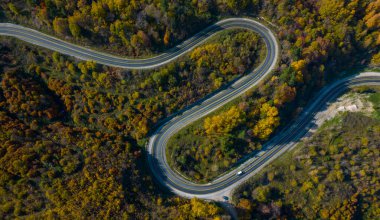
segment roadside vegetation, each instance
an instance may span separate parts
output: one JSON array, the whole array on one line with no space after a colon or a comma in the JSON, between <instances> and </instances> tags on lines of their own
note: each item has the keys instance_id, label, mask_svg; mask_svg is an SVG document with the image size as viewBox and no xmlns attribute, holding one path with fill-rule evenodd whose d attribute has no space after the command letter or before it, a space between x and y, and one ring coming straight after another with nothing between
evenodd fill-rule
<instances>
[{"instance_id":1,"label":"roadside vegetation","mask_svg":"<svg viewBox=\"0 0 380 220\"><path fill-rule=\"evenodd\" d=\"M253 68L259 63L265 49L256 34L235 29L224 33L180 59L159 69L146 71L128 71L80 61L6 37L0 37L0 166L0 217L5 218L66 218L205 219L217 218L225 214L213 203L207 203L196 199L188 200L162 193L146 168L145 150L146 136L161 119L184 108ZM179 159L185 158L195 167L190 167L199 177L199 181L214 174L202 166L213 163L218 156L221 162L214 169L221 172L244 154L260 147L261 142L273 135L280 121L280 126L296 116L314 93L330 80L339 77L338 73L366 65L379 66L380 25L379 21L380 1L360 0L349 1L338 0L300 1L242 1L238 0L182 1L167 0L159 1L132 1L6 0L0 2L0 20L22 24L57 36L63 39L123 55L143 57L169 48L222 17L249 15L266 19L279 27L272 27L278 38L282 49L279 65L271 77L241 99L237 104L208 117L185 136L191 142L195 131L199 131L197 145L179 142L186 150L176 150ZM264 107L279 114L260 113Z\"/></svg>"},{"instance_id":2,"label":"roadside vegetation","mask_svg":"<svg viewBox=\"0 0 380 220\"><path fill-rule=\"evenodd\" d=\"M378 169L379 165L380 119L374 115L380 112L376 108L372 115L366 115L362 113L343 113L330 121L326 122L311 138L300 144L293 150L283 155L257 175L236 190L234 194L234 200L239 210L239 214L242 219L266 219L270 218L305 219L376 219L379 215L380 205L377 194L380 188L378 178L380 174ZM369 98L376 107L377 100L373 100L380 95L378 88L374 94L372 89Z\"/></svg>"},{"instance_id":3,"label":"roadside vegetation","mask_svg":"<svg viewBox=\"0 0 380 220\"><path fill-rule=\"evenodd\" d=\"M198 182L207 182L212 180L218 176L231 169L239 159L255 150L260 150L263 142L265 142L279 125L280 121L279 113L277 107L267 100L263 99L256 100L253 95L240 98L237 104L232 104L222 110L201 119L189 126L183 129L172 137L168 143L167 156L170 165L185 175L192 180ZM296 95L290 91L289 95Z\"/></svg>"}]
</instances>

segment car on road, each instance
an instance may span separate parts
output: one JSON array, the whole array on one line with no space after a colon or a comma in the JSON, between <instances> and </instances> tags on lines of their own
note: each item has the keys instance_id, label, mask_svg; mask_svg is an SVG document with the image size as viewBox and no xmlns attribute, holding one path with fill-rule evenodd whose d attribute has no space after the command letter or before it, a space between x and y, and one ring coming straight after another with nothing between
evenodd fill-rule
<instances>
[{"instance_id":1,"label":"car on road","mask_svg":"<svg viewBox=\"0 0 380 220\"><path fill-rule=\"evenodd\" d=\"M237 175L242 175L243 173L243 171L239 171L238 170Z\"/></svg>"},{"instance_id":2,"label":"car on road","mask_svg":"<svg viewBox=\"0 0 380 220\"><path fill-rule=\"evenodd\" d=\"M265 154L265 151L261 151L255 155L258 157L260 157Z\"/></svg>"},{"instance_id":3,"label":"car on road","mask_svg":"<svg viewBox=\"0 0 380 220\"><path fill-rule=\"evenodd\" d=\"M223 198L226 202L227 201L230 199L226 196L223 196Z\"/></svg>"}]
</instances>

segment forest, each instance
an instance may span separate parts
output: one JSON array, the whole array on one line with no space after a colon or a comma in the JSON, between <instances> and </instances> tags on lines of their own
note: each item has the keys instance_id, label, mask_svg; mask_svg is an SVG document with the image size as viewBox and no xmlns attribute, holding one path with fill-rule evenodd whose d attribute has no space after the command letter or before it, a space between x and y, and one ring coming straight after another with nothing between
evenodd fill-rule
<instances>
[{"instance_id":1,"label":"forest","mask_svg":"<svg viewBox=\"0 0 380 220\"><path fill-rule=\"evenodd\" d=\"M378 89L367 89L360 92L369 94L369 99L373 104L375 111L370 115L362 113L344 113L325 123L313 136L302 143L293 150L287 153L266 168L258 175L237 189L234 194L240 217L244 219L262 219L275 218L298 219L376 219L380 214L380 204L377 197L380 186L378 178L380 174L378 168L380 125L379 115L380 94Z\"/></svg>"},{"instance_id":2,"label":"forest","mask_svg":"<svg viewBox=\"0 0 380 220\"><path fill-rule=\"evenodd\" d=\"M161 119L184 107L223 85L235 77L244 73L258 63L264 48L257 35L243 30L230 30L222 33L179 60L179 64L172 64L153 71L128 71L102 66L92 62L78 61L51 51L34 47L13 39L1 38L1 82L0 105L3 117L2 132L2 145L4 172L4 192L3 199L12 198L14 180L20 184L19 188L24 188L21 200L31 191L35 194L28 201L36 201L40 218L48 215L61 216L73 206L79 207L69 214L74 216L103 216L114 217L122 215L137 218L156 215L162 217L189 216L189 213L199 209L199 216L222 216L223 212L217 206L197 200L191 201L171 197L163 199L143 163L145 159L144 151L145 137L151 127ZM31 215L35 209L28 206L28 202L23 203L4 200L4 217ZM215 56L211 61L205 56L209 53L217 54L223 52L225 56ZM148 201L159 199L161 204L154 208ZM180 204L189 208L182 209L187 212L180 213L175 211ZM177 97L186 90L191 91L182 99L170 98ZM225 63L229 59L234 59L235 63ZM98 209L102 207L110 206L106 211ZM105 196L93 197L95 192ZM164 213L160 206L168 206ZM151 212L141 212L148 208ZM125 212L130 206L132 211ZM31 188L31 184L39 187ZM147 185L149 189L141 189ZM23 128L16 132L17 127ZM209 69L209 64L215 67ZM94 190L87 190L91 186ZM116 203L118 208L112 207ZM70 203L81 202L75 205Z\"/></svg>"},{"instance_id":3,"label":"forest","mask_svg":"<svg viewBox=\"0 0 380 220\"><path fill-rule=\"evenodd\" d=\"M220 218L227 214L217 205L196 199L188 200L174 196L159 187L146 167L145 146L147 134L165 117L180 110L219 88L258 65L265 52L265 48L257 35L243 30L234 30L222 33L185 56L161 68L147 71L129 71L78 60L10 38L0 37L0 144L0 162L1 166L0 215L5 219L20 217L41 218L66 218L201 219ZM281 42L281 58L278 67L270 78L227 108L207 117L197 125L198 129L187 134L189 138L197 135L201 143L179 142L181 149L176 151L178 166L190 161L192 166L183 171L200 181L211 178L247 153L258 148L280 128L299 113L312 95L324 85L345 73L368 66L380 66L380 1L360 0L347 1L341 0L263 0L259 1L215 0L208 1L140 0L123 1L113 0L90 1L46 0L5 0L0 2L0 18L2 22L14 22L54 35L62 39L104 51L132 57L151 56L172 47L208 25L224 17L248 15L252 17L261 17L275 24L272 28ZM242 208L243 215L253 215L249 210L256 210L256 196L245 195L239 199L238 207L249 207L248 211ZM372 197L360 194L340 198L346 200L347 210L354 209L355 199L366 199L368 205ZM216 160L220 162L213 172L201 168ZM334 211L341 208L332 203L325 216L333 216ZM371 119L359 119L369 121L364 125L374 129L378 125ZM357 210L363 210L371 216L373 208L355 206ZM356 175L358 183L366 184L366 175ZM372 133L365 133L370 141L378 141ZM302 216L301 212L293 211L288 216ZM305 184L305 192L310 192L310 184ZM344 137L350 138L350 131L345 131ZM349 193L357 186L352 184ZM266 199L266 209L271 200ZM347 120L357 117L349 115ZM364 167L364 172L372 172ZM208 157L211 151L214 157ZM311 180L312 186L317 184Z\"/></svg>"},{"instance_id":4,"label":"forest","mask_svg":"<svg viewBox=\"0 0 380 220\"><path fill-rule=\"evenodd\" d=\"M155 184L149 174L145 170L141 170L142 149L137 147L130 137L87 127L70 120L68 105L59 99L55 91L45 87L42 79L35 74L26 73L21 69L13 68L2 74L0 104L0 154L2 167L0 184L1 188L0 198L1 202L0 211L2 218L9 218L27 216L37 218L86 218L91 217L120 218L145 218L149 216L155 218L168 218L173 219L193 217L212 217L224 215L222 210L213 204L209 204L198 199L186 200L175 197L168 197L158 192ZM10 54L1 54L4 58ZM148 209L150 213L141 211ZM65 85L61 89L67 89Z\"/></svg>"}]
</instances>

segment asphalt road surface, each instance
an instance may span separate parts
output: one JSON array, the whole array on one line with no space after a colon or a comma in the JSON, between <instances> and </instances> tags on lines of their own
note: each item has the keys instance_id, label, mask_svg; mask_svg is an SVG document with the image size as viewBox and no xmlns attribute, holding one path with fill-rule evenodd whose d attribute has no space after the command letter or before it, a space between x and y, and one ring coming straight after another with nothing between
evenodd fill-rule
<instances>
[{"instance_id":1,"label":"asphalt road surface","mask_svg":"<svg viewBox=\"0 0 380 220\"><path fill-rule=\"evenodd\" d=\"M263 146L263 150L247 156L240 166L214 181L207 184L197 184L187 180L178 173L170 168L166 159L166 146L170 137L186 126L224 105L254 87L273 71L277 63L279 55L279 46L275 36L267 27L256 21L245 18L234 18L223 20L207 28L175 47L155 57L144 59L129 59L103 53L69 43L28 28L8 23L0 23L0 35L11 36L33 44L41 46L58 52L85 60L92 60L101 64L130 69L143 69L156 68L170 62L188 52L205 41L210 37L223 29L242 28L254 31L262 37L267 49L267 54L262 64L250 73L242 77L226 88L195 104L190 108L172 117L164 123L151 135L148 146L148 162L153 174L161 184L180 196L191 197L197 197L207 199L221 200L223 195L229 195L230 191L256 173L267 164L286 151L294 147L301 138L308 134L318 116L318 112L350 87L364 85L380 85L380 73L364 73L338 81L331 85L327 86L315 96L315 98L299 117ZM242 171L242 175L237 175L237 171Z\"/></svg>"}]
</instances>

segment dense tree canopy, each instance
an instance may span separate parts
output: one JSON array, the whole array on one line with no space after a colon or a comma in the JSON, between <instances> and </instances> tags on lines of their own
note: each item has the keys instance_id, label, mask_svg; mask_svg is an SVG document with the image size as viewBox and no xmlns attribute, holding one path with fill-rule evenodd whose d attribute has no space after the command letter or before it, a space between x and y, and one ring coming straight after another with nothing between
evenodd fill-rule
<instances>
[{"instance_id":1,"label":"dense tree canopy","mask_svg":"<svg viewBox=\"0 0 380 220\"><path fill-rule=\"evenodd\" d=\"M144 144L144 137L152 124L175 109L166 110L159 103L158 96L173 105L183 106L191 101L168 99L169 90L185 91L186 83L176 83L187 77L197 78L190 73L178 75L174 79L168 74L181 67L172 64L159 70L144 72L130 72L98 65L93 62L76 62L64 56L44 50L37 49L15 41L2 39L0 57L1 72L0 101L0 162L3 168L0 172L1 181L0 214L3 218L25 217L44 218L70 217L75 218L121 218L163 218L175 219L201 216L208 219L224 214L214 203L208 203L198 200L185 200L160 194L152 178L140 165L143 159L142 151ZM134 76L134 82L142 82L141 78L155 80L158 84L148 88L136 83L136 87L127 86L124 79ZM195 101L200 94L204 95L214 87L211 82L202 93L188 94ZM183 58L187 68L195 68L193 62L188 58ZM227 79L232 75L218 75ZM149 95L156 92L156 98ZM160 83L169 80L170 84ZM26 56L18 56L19 52Z\"/></svg>"},{"instance_id":2,"label":"dense tree canopy","mask_svg":"<svg viewBox=\"0 0 380 220\"><path fill-rule=\"evenodd\" d=\"M244 31L231 31L223 34L180 59L162 68L149 71L127 71L77 60L6 38L0 38L0 77L1 81L0 100L0 163L2 168L0 172L0 213L2 218L30 217L39 218L57 218L61 216L76 218L113 218L152 219L211 218L222 214L215 205L195 200L187 200L161 194L145 169L143 153L146 135L162 119L201 98L257 65L264 49L257 35ZM279 127L295 117L313 94L330 80L340 77L339 73L365 65L379 66L380 61L379 0L332 0L276 0L249 1L227 0L175 0L132 0L128 1L114 0L75 1L69 0L5 0L0 2L0 20L19 23L77 43L128 56L145 56L170 48L221 17L249 15L269 21L280 42L281 54L279 65L271 77L226 109L206 117L217 122L234 122L233 127L221 124L206 127L211 131L206 134L203 121L189 129L175 142L168 158L175 158L172 165L199 182L211 179L224 171L244 155L258 149ZM325 191L342 193L342 202L332 203L325 207L317 206L314 216L323 218L355 215L359 210L368 214L369 218L378 214L376 205L365 192L356 190L355 186L366 185L374 176L368 163L350 169L347 164L366 159L366 154L376 154L376 150L350 146L359 142L370 147L378 135L374 125L372 133L364 133L362 138L343 140L344 144L359 152L358 158L341 165L331 164L331 158L347 158L352 151L336 143L325 149L315 146L309 149L316 167L326 162L330 171L310 169L311 174L297 173L300 168L296 163L289 166L289 176L296 176L286 185L300 188L289 193L267 184L285 178L273 171L265 175L265 184L243 194L237 205L249 219L252 212L275 216L284 209L289 216L303 217L298 205L289 211L288 207L295 204L286 204L278 198L283 194L295 198L299 205L307 203L298 195L308 195L307 200L316 205L329 198ZM338 185L331 187L321 182L323 177L326 182L336 181ZM224 133L219 138L211 134L216 131ZM347 178L356 179L354 184L347 184ZM309 164L311 160L300 158L301 163Z\"/></svg>"},{"instance_id":3,"label":"dense tree canopy","mask_svg":"<svg viewBox=\"0 0 380 220\"><path fill-rule=\"evenodd\" d=\"M218 115L213 116L211 117L207 117L204 121L204 125L205 133L209 135L215 134L217 135L221 135L226 134L230 132L237 126L243 122L243 113L237 107L233 106L233 107L229 109L229 110Z\"/></svg>"}]
</instances>

